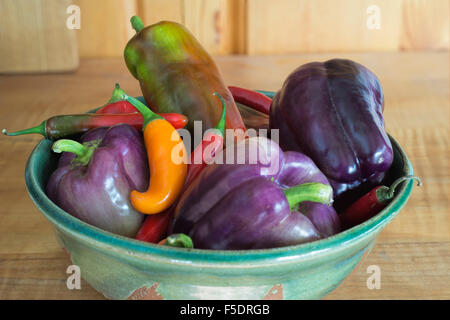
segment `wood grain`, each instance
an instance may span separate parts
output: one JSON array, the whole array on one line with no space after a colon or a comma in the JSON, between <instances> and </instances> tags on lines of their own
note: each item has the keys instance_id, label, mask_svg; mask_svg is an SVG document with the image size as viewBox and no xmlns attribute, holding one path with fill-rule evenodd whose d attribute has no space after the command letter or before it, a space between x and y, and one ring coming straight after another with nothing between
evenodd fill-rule
<instances>
[{"instance_id":1,"label":"wood grain","mask_svg":"<svg viewBox=\"0 0 450 320\"><path fill-rule=\"evenodd\" d=\"M231 85L268 90L278 90L287 75L299 65L313 61L321 61L334 57L350 58L367 66L377 74L381 81L386 98L385 118L387 129L406 151L412 162L416 174L422 178L424 186L414 188L409 201L400 213L380 234L372 252L339 287L329 295L326 299L450 299L450 241L449 188L450 168L448 158L450 152L449 129L450 110L449 95L449 52L423 53L375 53L311 54L250 57L246 56L215 56L216 61L226 82ZM33 204L26 191L24 179L24 170L28 156L40 138L31 136L0 137L0 202L0 299L104 299L83 281L81 290L68 290L66 286L68 259L55 240L51 225ZM0 76L0 95L3 108L0 108L0 127L15 130L38 124L44 119L56 114L82 112L103 104L109 96L116 81L132 95L139 95L139 86L129 73L120 57L107 59L83 59L79 69L75 74ZM369 290L366 285L369 265L378 265L381 270L381 289Z\"/></svg>"},{"instance_id":2,"label":"wood grain","mask_svg":"<svg viewBox=\"0 0 450 320\"><path fill-rule=\"evenodd\" d=\"M225 16L225 18L221 20L222 28L220 31L222 35L221 47L220 54L247 54L247 15L248 5L247 0L228 0L222 4L225 6L224 14L220 16Z\"/></svg>"},{"instance_id":3,"label":"wood grain","mask_svg":"<svg viewBox=\"0 0 450 320\"><path fill-rule=\"evenodd\" d=\"M69 0L56 1L34 0L2 0L0 4L0 12L2 13L0 33L0 73L35 72L49 72L72 71L77 68L79 61L78 50L75 30L71 30L66 27L66 21L69 15L65 11L73 2Z\"/></svg>"},{"instance_id":4,"label":"wood grain","mask_svg":"<svg viewBox=\"0 0 450 320\"><path fill-rule=\"evenodd\" d=\"M287 0L275 2L269 0L50 0L2 0L0 4L0 11L8 13L3 15L0 33L1 47L0 72L29 71L55 71L74 70L78 64L78 55L82 57L122 57L125 45L134 34L129 21L130 17L137 14L149 25L165 19L183 23L194 35L209 53L218 55L231 54L285 54L289 53L394 51L449 50L449 0L437 0ZM72 2L81 8L81 30L69 30L64 26L67 18L66 8ZM366 24L376 14L370 10L373 5L380 10L380 29L371 29ZM25 43L28 50L22 50Z\"/></svg>"},{"instance_id":5,"label":"wood grain","mask_svg":"<svg viewBox=\"0 0 450 320\"><path fill-rule=\"evenodd\" d=\"M127 41L133 36L134 32L130 25L129 19L134 15L139 15L146 26L164 20L174 21L185 25L210 54L223 54L233 52L234 39L236 28L226 27L232 22L227 19L236 19L228 13L228 0L112 0L98 0L94 1L80 0L74 0L76 4L80 6L82 14L82 27L79 32L80 56L85 57L121 57Z\"/></svg>"},{"instance_id":6,"label":"wood grain","mask_svg":"<svg viewBox=\"0 0 450 320\"><path fill-rule=\"evenodd\" d=\"M174 21L180 23L184 23L184 0L137 0L138 8L138 13L145 25L148 25L156 23L162 20L169 20Z\"/></svg>"},{"instance_id":7,"label":"wood grain","mask_svg":"<svg viewBox=\"0 0 450 320\"><path fill-rule=\"evenodd\" d=\"M408 1L403 1L402 12L402 25L399 45L401 50L444 50L449 48L450 22L449 16L450 8L450 2L447 0L426 1L422 0L410 0Z\"/></svg>"},{"instance_id":8,"label":"wood grain","mask_svg":"<svg viewBox=\"0 0 450 320\"><path fill-rule=\"evenodd\" d=\"M377 51L420 50L449 49L449 3L445 0L430 1L416 0L355 0L290 0L274 3L269 0L248 0L247 54L265 54L299 52L311 53L316 52L354 52ZM375 29L367 27L367 22L375 14L369 8L374 5L379 9L380 17L380 29Z\"/></svg>"},{"instance_id":9,"label":"wood grain","mask_svg":"<svg viewBox=\"0 0 450 320\"><path fill-rule=\"evenodd\" d=\"M81 28L78 33L78 37L80 56L85 57L117 57L122 56L125 45L135 32L132 28L130 22L130 18L137 13L137 5L135 0L99 0L95 1L83 0L74 0L74 3L80 7L81 13Z\"/></svg>"}]
</instances>

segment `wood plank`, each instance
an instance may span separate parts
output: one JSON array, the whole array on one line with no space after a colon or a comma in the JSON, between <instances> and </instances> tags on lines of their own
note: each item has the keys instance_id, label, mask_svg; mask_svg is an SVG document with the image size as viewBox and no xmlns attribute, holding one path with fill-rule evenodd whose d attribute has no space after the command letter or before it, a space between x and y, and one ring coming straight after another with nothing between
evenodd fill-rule
<instances>
[{"instance_id":1,"label":"wood plank","mask_svg":"<svg viewBox=\"0 0 450 320\"><path fill-rule=\"evenodd\" d=\"M334 291L324 299L338 300L342 299L349 300L379 299L392 300L419 299L423 300L434 299L450 299L450 293L450 277L449 268L450 264L449 243L432 242L428 243L393 243L385 244L378 241L370 254L360 263L349 277ZM372 273L367 271L369 266L379 266L381 275L381 284L380 289L368 289L367 280Z\"/></svg>"},{"instance_id":2,"label":"wood plank","mask_svg":"<svg viewBox=\"0 0 450 320\"><path fill-rule=\"evenodd\" d=\"M65 11L73 2L69 0L51 0L47 1L41 0L5 0L0 2L0 12L2 12L2 26L0 30L0 73L45 72L73 71L78 67L79 61L75 30L71 30L66 27L66 21L69 15Z\"/></svg>"},{"instance_id":3,"label":"wood plank","mask_svg":"<svg viewBox=\"0 0 450 320\"><path fill-rule=\"evenodd\" d=\"M80 6L82 23L81 30L71 32L72 38L74 33L78 36L79 55L83 57L121 57L126 43L134 33L128 21L133 14L139 14L147 25L163 20L172 20L184 24L211 54L249 53L253 55L258 54L308 52L346 52L414 50L444 50L449 48L449 5L447 0L439 0L428 2L417 0L378 0L375 5L380 9L380 29L369 29L366 22L376 13L367 9L374 5L372 0L363 0L356 2L352 0L288 0L274 4L268 0L99 0L95 1L81 0L74 0L74 3Z\"/></svg>"},{"instance_id":4,"label":"wood plank","mask_svg":"<svg viewBox=\"0 0 450 320\"><path fill-rule=\"evenodd\" d=\"M379 0L375 4L380 9L380 29L369 29L366 22L374 13L367 9L374 4L372 0L315 0L288 0L274 4L268 0L101 0L94 1L82 0L46 0L44 6L44 0L5 0L0 3L2 12L9 12L3 18L3 27L0 31L0 39L4 45L0 49L3 58L0 62L0 72L64 71L77 69L78 57L121 57L126 43L134 33L128 21L132 15L139 14L147 25L163 20L173 20L185 25L211 54L249 53L253 55L260 54L305 52L332 52L442 50L449 50L449 2L445 0L424 1L420 0ZM81 7L81 30L70 30L65 27L67 16L66 9L72 2ZM23 50L23 42L27 42L27 50Z\"/></svg>"},{"instance_id":5,"label":"wood plank","mask_svg":"<svg viewBox=\"0 0 450 320\"><path fill-rule=\"evenodd\" d=\"M184 23L184 0L138 0L138 13L145 25L148 25L156 23L162 20L167 20L176 22L180 23Z\"/></svg>"},{"instance_id":6,"label":"wood plank","mask_svg":"<svg viewBox=\"0 0 450 320\"><path fill-rule=\"evenodd\" d=\"M185 0L183 5L184 9L184 24L193 34L209 54L215 54L220 52L221 31L222 27L221 22L221 0Z\"/></svg>"},{"instance_id":7,"label":"wood plank","mask_svg":"<svg viewBox=\"0 0 450 320\"><path fill-rule=\"evenodd\" d=\"M81 57L121 57L126 44L135 32L132 28L129 19L137 13L137 4L135 0L98 0L94 1L84 0L74 0L74 3L80 7L81 11L81 28L78 33L79 52Z\"/></svg>"},{"instance_id":8,"label":"wood plank","mask_svg":"<svg viewBox=\"0 0 450 320\"><path fill-rule=\"evenodd\" d=\"M410 0L380 0L375 2L371 0L362 0L358 1L348 0L290 0L279 2L275 5L269 0L248 0L247 54L266 54L300 52L304 53L321 52L353 52L376 51L419 50L449 49L449 2L445 0L432 1ZM379 13L380 28L372 28L376 24L371 24Z\"/></svg>"},{"instance_id":9,"label":"wood plank","mask_svg":"<svg viewBox=\"0 0 450 320\"><path fill-rule=\"evenodd\" d=\"M18 300L22 299L49 300L68 300L83 299L98 300L105 299L103 295L94 290L88 283L81 279L80 289L69 290L66 283L69 275L66 273L67 267L71 264L67 256L61 251L54 253L40 253L24 255L16 254L0 254L0 299L7 299Z\"/></svg>"},{"instance_id":10,"label":"wood plank","mask_svg":"<svg viewBox=\"0 0 450 320\"><path fill-rule=\"evenodd\" d=\"M404 0L402 8L402 28L400 38L400 49L405 51L412 50L448 50L449 46L450 24L449 26L450 16L450 2L447 0L424 1L420 0Z\"/></svg>"},{"instance_id":11,"label":"wood plank","mask_svg":"<svg viewBox=\"0 0 450 320\"><path fill-rule=\"evenodd\" d=\"M248 42L247 46L249 54L263 54L301 52L307 53L314 52L387 51L393 51L397 49L400 26L401 0L383 0L375 2L380 11L380 29L371 29L367 27L367 21L372 14L367 13L368 8L375 3L370 0L353 1L349 0L318 0L314 1L304 0L292 0L279 2L275 6L268 0L248 0Z\"/></svg>"},{"instance_id":12,"label":"wood plank","mask_svg":"<svg viewBox=\"0 0 450 320\"><path fill-rule=\"evenodd\" d=\"M228 0L222 4L225 7L224 12L221 16L225 16L225 19L221 19L221 31L222 37L220 53L223 54L245 54L247 50L247 0Z\"/></svg>"}]
</instances>

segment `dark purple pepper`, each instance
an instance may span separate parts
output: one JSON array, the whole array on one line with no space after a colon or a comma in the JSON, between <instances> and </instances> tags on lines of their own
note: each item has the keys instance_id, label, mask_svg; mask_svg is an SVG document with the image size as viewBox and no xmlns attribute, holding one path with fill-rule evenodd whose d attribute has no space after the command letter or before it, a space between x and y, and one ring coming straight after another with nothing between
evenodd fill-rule
<instances>
[{"instance_id":1,"label":"dark purple pepper","mask_svg":"<svg viewBox=\"0 0 450 320\"><path fill-rule=\"evenodd\" d=\"M64 152L60 158L57 168L51 176L47 186L47 194L52 201L67 212L85 222L116 234L131 237L135 236L145 217L133 208L129 199L129 195L132 190L144 190L148 187L149 175L146 152L141 134L134 127L124 124L120 124L109 128L99 128L88 131L81 138L80 152L76 155L71 152ZM66 151L72 151L73 146L77 147L72 140L58 140L53 146L54 150L60 148L57 152ZM65 141L71 146L64 146Z\"/></svg>"},{"instance_id":2,"label":"dark purple pepper","mask_svg":"<svg viewBox=\"0 0 450 320\"><path fill-rule=\"evenodd\" d=\"M317 201L316 197L325 196L317 190L328 190L330 198L332 191L326 178L308 156L295 152L283 152L275 142L261 137L255 137L243 141L224 150L215 158L222 160L223 164L212 164L207 166L181 197L175 210L173 232L186 234L191 237L196 248L211 249L250 249L279 247L312 241L331 235L331 231L340 232L339 218L333 208L326 204L319 203L315 206L306 207L301 211L299 203L307 204L306 199ZM226 156L231 148L237 160L236 154L243 150L243 163L229 163ZM299 191L300 189L307 190L310 186L318 187L308 195ZM255 159L255 152L250 152L252 143L258 146ZM307 215L314 216L317 226L309 219ZM303 199L296 198L299 194ZM329 222L334 226L328 226Z\"/></svg>"},{"instance_id":3,"label":"dark purple pepper","mask_svg":"<svg viewBox=\"0 0 450 320\"><path fill-rule=\"evenodd\" d=\"M298 68L287 77L280 91L275 94L270 111L270 129L279 129L280 145L283 150L291 150L301 152L311 157L333 186L336 199L346 192L360 187L364 184L378 184L393 162L393 150L384 126L384 122L382 113L384 108L384 97L379 81L375 75L365 67L350 60L334 59L324 62L315 62L306 64Z\"/></svg>"}]
</instances>

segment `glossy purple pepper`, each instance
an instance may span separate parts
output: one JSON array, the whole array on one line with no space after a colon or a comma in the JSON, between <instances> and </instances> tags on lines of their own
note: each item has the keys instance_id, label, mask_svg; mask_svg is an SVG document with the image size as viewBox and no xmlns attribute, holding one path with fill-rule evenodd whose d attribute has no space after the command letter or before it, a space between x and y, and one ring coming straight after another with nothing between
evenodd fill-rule
<instances>
[{"instance_id":1,"label":"glossy purple pepper","mask_svg":"<svg viewBox=\"0 0 450 320\"><path fill-rule=\"evenodd\" d=\"M312 62L299 67L289 75L273 99L270 111L270 129L279 129L280 145L283 150L299 151L311 157L318 167L327 177L334 188L335 200L347 191L357 188L366 183L378 184L384 177L384 173L390 168L393 158L393 150L384 126L383 112L384 106L384 95L378 79L369 69L351 60L335 59L324 62Z\"/></svg>"},{"instance_id":2,"label":"glossy purple pepper","mask_svg":"<svg viewBox=\"0 0 450 320\"><path fill-rule=\"evenodd\" d=\"M247 139L227 148L216 156L217 163L207 166L181 197L175 210L173 232L186 234L192 238L195 248L212 249L232 249L236 250L280 247L312 241L337 233L340 229L339 220L333 208L326 204L319 203L302 211L298 209L299 203L307 204L311 201L328 202L332 197L332 190L326 178L308 156L295 152L283 152L274 141L260 137ZM317 226L306 216L316 217ZM252 149L252 145L257 147Z\"/></svg>"},{"instance_id":3,"label":"glossy purple pepper","mask_svg":"<svg viewBox=\"0 0 450 320\"><path fill-rule=\"evenodd\" d=\"M58 140L53 146L54 152L69 151L63 153L59 160L58 167L51 176L47 186L47 194L52 201L67 212L85 222L116 234L131 237L135 236L144 219L144 215L136 211L131 204L129 197L131 190L144 190L148 187L149 179L149 172L146 152L141 134L134 128L125 124L121 124L108 128L97 128L89 131L81 137L80 144L71 140Z\"/></svg>"}]
</instances>

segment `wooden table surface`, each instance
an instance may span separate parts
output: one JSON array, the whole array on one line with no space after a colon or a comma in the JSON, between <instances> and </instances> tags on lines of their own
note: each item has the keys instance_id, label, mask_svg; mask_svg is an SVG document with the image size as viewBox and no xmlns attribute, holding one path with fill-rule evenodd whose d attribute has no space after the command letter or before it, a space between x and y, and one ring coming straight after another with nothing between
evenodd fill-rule
<instances>
[{"instance_id":1,"label":"wooden table surface","mask_svg":"<svg viewBox=\"0 0 450 320\"><path fill-rule=\"evenodd\" d=\"M380 234L372 252L338 288L325 299L450 299L449 142L449 52L432 53L327 54L292 55L258 57L236 56L214 57L227 84L266 90L278 90L287 75L296 67L304 63L336 57L349 58L366 65L379 76L386 97L385 120L388 132L402 145L412 162L416 173L423 180L423 186L414 188L408 203L396 218ZM0 299L104 299L83 280L80 290L68 290L66 286L68 258L56 242L50 224L33 204L27 193L24 178L24 170L28 156L41 137L36 135L0 138ZM55 114L79 113L106 103L116 82L131 94L140 95L138 83L129 74L122 59L83 59L78 71L71 74L0 76L0 128L15 130L37 125L43 120ZM371 265L378 265L381 271L381 288L369 290L366 283L370 275L366 269Z\"/></svg>"}]
</instances>

